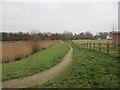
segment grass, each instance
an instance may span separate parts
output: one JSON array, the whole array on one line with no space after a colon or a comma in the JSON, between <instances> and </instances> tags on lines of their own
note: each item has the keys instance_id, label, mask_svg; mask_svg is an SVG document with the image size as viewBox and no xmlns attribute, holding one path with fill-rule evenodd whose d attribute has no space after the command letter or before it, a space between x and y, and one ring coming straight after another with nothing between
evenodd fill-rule
<instances>
[{"instance_id":1,"label":"grass","mask_svg":"<svg viewBox=\"0 0 120 90\"><path fill-rule=\"evenodd\" d=\"M60 43L62 44L58 44L52 47L47 49L34 54L33 55L19 61L6 63L2 65L2 80L8 80L17 78L26 76L31 75L35 73L40 72L44 70L48 69L54 66L54 65L59 63L63 58L69 50L68 44L67 46L65 43Z\"/></svg>"},{"instance_id":2,"label":"grass","mask_svg":"<svg viewBox=\"0 0 120 90\"><path fill-rule=\"evenodd\" d=\"M98 42L104 43L108 43L106 42L112 43L112 41L110 40L74 40L72 41L78 44L89 43L100 43Z\"/></svg>"},{"instance_id":3,"label":"grass","mask_svg":"<svg viewBox=\"0 0 120 90\"><path fill-rule=\"evenodd\" d=\"M109 45L109 54L113 56L118 56L118 51L117 50L118 50L118 48L117 45L115 46L112 44L112 40L73 40L73 42L79 45L79 44L86 44L86 45L83 45L82 48L87 48L87 44L86 43L91 43L91 46L93 50L94 46L93 43L96 43L95 46L96 47L95 50L99 51L99 44L98 44L99 42L101 43L101 52L107 53L107 42L111 43L112 45ZM89 44L89 47L90 47L90 44ZM114 47L116 48L115 50ZM117 49L117 50L116 49Z\"/></svg>"},{"instance_id":4,"label":"grass","mask_svg":"<svg viewBox=\"0 0 120 90\"><path fill-rule=\"evenodd\" d=\"M10 42L7 41L0 43L1 46L2 44L2 59L0 59L0 62L6 63L5 62L7 63L8 62L19 60L29 56L32 54L32 48L30 43L26 41L12 41ZM39 50L42 50L43 48L47 48L63 41L59 40L42 40L44 41L40 41L39 44Z\"/></svg>"},{"instance_id":5,"label":"grass","mask_svg":"<svg viewBox=\"0 0 120 90\"><path fill-rule=\"evenodd\" d=\"M78 48L73 44L71 44L73 48L73 61L69 68L68 68L67 72L64 73L59 76L58 76L53 79L48 81L41 85L32 86L29 88L118 88L118 83L119 69L117 68L120 68L119 66L118 59L107 54L104 54L100 52L86 49L82 49Z\"/></svg>"}]
</instances>

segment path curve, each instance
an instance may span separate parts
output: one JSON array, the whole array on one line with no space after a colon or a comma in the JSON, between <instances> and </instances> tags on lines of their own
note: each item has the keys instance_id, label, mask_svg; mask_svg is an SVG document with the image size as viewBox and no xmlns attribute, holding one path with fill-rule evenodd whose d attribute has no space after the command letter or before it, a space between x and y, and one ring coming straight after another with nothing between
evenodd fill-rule
<instances>
[{"instance_id":1,"label":"path curve","mask_svg":"<svg viewBox=\"0 0 120 90\"><path fill-rule=\"evenodd\" d=\"M33 75L24 77L22 78L20 78L12 80L3 81L2 83L2 87L5 88L22 88L35 85L44 83L45 82L51 79L56 76L65 71L65 70L71 62L72 60L72 52L73 50L71 46L70 47L69 45L70 49L69 51L61 62L50 69L47 70Z\"/></svg>"}]
</instances>

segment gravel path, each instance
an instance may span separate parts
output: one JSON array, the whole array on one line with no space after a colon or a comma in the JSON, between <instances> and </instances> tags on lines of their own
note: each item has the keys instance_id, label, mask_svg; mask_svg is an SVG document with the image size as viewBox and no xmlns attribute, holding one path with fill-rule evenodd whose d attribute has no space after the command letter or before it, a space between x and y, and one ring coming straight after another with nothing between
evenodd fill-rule
<instances>
[{"instance_id":1,"label":"gravel path","mask_svg":"<svg viewBox=\"0 0 120 90\"><path fill-rule=\"evenodd\" d=\"M61 73L65 71L66 67L69 67L67 66L71 63L72 59L72 52L73 50L71 46L70 45L70 50L66 55L62 61L63 62L61 62L50 69L47 70L33 75L24 77L23 78L13 79L15 80L10 80L2 82L2 87L5 88L22 88L35 85L44 83L45 82L53 78Z\"/></svg>"}]
</instances>

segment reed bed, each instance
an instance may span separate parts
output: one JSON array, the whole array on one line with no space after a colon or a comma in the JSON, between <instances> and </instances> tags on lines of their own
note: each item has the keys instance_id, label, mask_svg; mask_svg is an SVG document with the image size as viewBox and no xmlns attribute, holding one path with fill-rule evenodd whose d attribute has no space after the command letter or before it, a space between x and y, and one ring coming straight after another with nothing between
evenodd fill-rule
<instances>
[{"instance_id":1,"label":"reed bed","mask_svg":"<svg viewBox=\"0 0 120 90\"><path fill-rule=\"evenodd\" d=\"M0 58L0 62L5 63L13 61L16 61L29 56L32 54L32 48L30 43L25 41L15 41L13 42L1 42L0 45L2 45L2 58ZM39 44L39 50L42 50L52 46L58 43L61 43L63 41L61 40L48 40L44 41L40 41Z\"/></svg>"}]
</instances>

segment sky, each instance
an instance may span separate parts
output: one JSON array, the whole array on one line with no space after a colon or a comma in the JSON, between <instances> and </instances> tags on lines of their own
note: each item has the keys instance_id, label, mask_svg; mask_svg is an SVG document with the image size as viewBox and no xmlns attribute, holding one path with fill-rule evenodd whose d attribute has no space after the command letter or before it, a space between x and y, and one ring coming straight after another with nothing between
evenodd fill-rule
<instances>
[{"instance_id":1,"label":"sky","mask_svg":"<svg viewBox=\"0 0 120 90\"><path fill-rule=\"evenodd\" d=\"M2 31L7 32L21 32L19 31L26 32L30 32L34 30L36 31L43 32L48 32L57 33L55 32L61 33L65 31L69 31L73 33L77 33L89 31L94 34L98 32L102 32L106 31L108 32L112 31L113 23L116 31L118 28L118 2L104 2L106 1L100 2L58 2L52 1L54 2L9 2L5 1L7 2L2 2Z\"/></svg>"}]
</instances>

